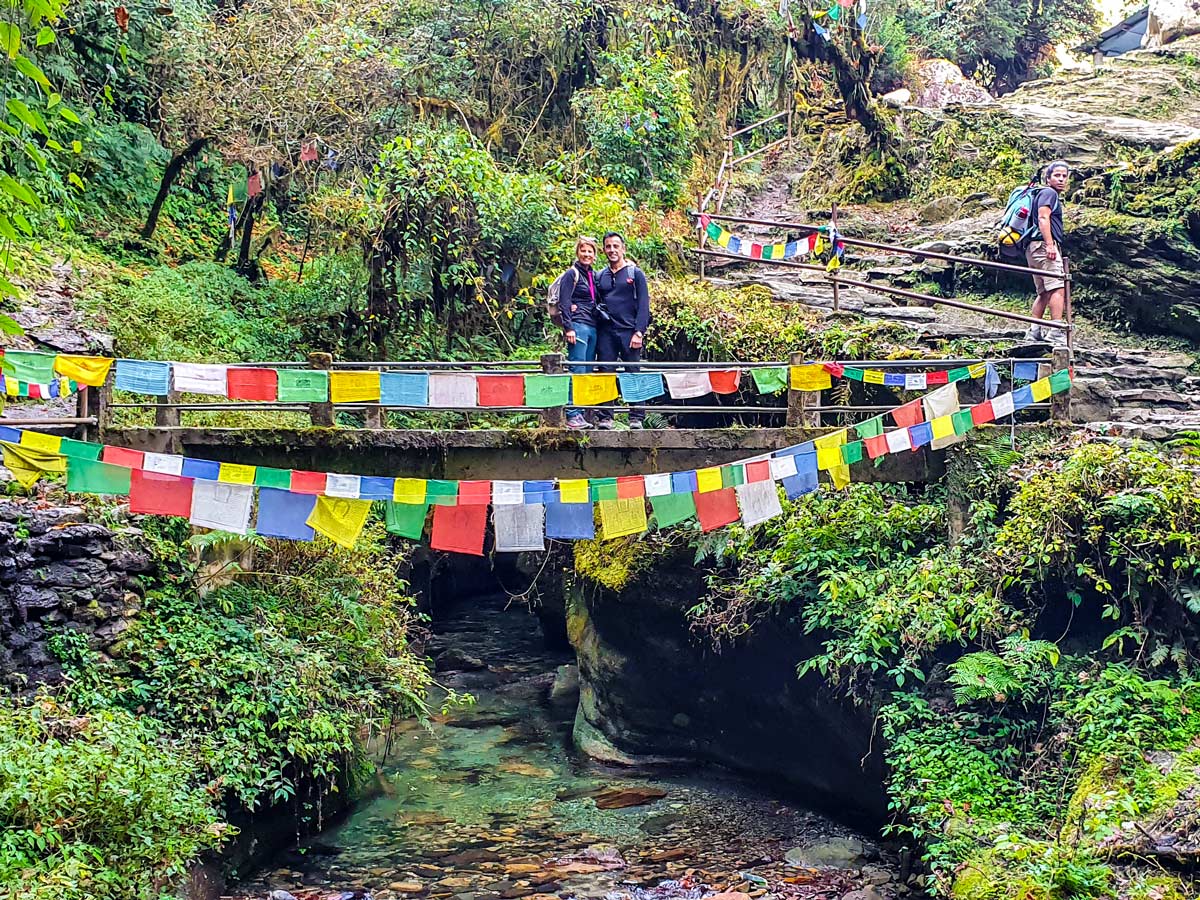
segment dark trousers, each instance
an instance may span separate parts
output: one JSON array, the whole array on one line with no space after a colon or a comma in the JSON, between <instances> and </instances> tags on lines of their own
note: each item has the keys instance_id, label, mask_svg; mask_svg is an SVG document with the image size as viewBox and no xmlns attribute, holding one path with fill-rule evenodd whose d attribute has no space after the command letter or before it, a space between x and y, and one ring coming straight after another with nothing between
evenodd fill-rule
<instances>
[{"instance_id":1,"label":"dark trousers","mask_svg":"<svg viewBox=\"0 0 1200 900\"><path fill-rule=\"evenodd\" d=\"M632 349L629 345L634 332L612 328L610 325L601 324L597 338L597 359L601 361L635 363L640 362L642 348ZM613 419L613 403L608 403L596 410L596 418L601 421ZM631 422L645 420L645 409L632 409L629 415ZM639 367L635 365L627 365L620 368L624 371L631 372L639 371ZM605 373L618 371L607 367L598 371Z\"/></svg>"}]
</instances>

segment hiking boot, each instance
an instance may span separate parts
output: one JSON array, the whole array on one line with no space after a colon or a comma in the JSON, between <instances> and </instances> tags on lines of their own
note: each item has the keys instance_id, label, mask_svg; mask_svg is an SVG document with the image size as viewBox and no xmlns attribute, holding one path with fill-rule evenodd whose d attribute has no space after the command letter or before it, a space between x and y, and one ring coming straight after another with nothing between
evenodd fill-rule
<instances>
[{"instance_id":1,"label":"hiking boot","mask_svg":"<svg viewBox=\"0 0 1200 900\"><path fill-rule=\"evenodd\" d=\"M1044 342L1048 343L1053 347L1066 347L1066 332L1060 329L1055 328L1053 329L1047 329L1043 339Z\"/></svg>"},{"instance_id":2,"label":"hiking boot","mask_svg":"<svg viewBox=\"0 0 1200 900\"><path fill-rule=\"evenodd\" d=\"M629 428L633 430L644 430L644 424L642 420L637 420L631 419L629 422Z\"/></svg>"},{"instance_id":3,"label":"hiking boot","mask_svg":"<svg viewBox=\"0 0 1200 900\"><path fill-rule=\"evenodd\" d=\"M577 430L593 428L592 424L586 420L582 414L577 413L566 417L566 427Z\"/></svg>"},{"instance_id":4,"label":"hiking boot","mask_svg":"<svg viewBox=\"0 0 1200 900\"><path fill-rule=\"evenodd\" d=\"M594 427L603 430L613 430L615 427L615 423L613 419L597 419L594 423Z\"/></svg>"},{"instance_id":5,"label":"hiking boot","mask_svg":"<svg viewBox=\"0 0 1200 900\"><path fill-rule=\"evenodd\" d=\"M1025 335L1025 340L1033 342L1042 342L1044 339L1043 331L1041 326L1033 323L1028 329Z\"/></svg>"}]
</instances>

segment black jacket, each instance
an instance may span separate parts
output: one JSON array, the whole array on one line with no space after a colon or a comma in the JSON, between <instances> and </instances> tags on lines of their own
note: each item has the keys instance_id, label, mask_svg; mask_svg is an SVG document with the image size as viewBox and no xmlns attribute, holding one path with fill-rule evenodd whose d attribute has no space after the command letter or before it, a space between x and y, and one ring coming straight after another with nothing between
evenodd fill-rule
<instances>
[{"instance_id":1,"label":"black jacket","mask_svg":"<svg viewBox=\"0 0 1200 900\"><path fill-rule=\"evenodd\" d=\"M611 317L611 327L618 331L639 332L645 336L650 320L650 307L647 280L641 269L628 261L619 272L614 273L610 266L605 266L600 272L597 286L600 298L605 305Z\"/></svg>"},{"instance_id":2,"label":"black jacket","mask_svg":"<svg viewBox=\"0 0 1200 900\"><path fill-rule=\"evenodd\" d=\"M594 269L585 269L579 262L575 263L559 277L563 282L560 287L559 309L564 331L570 330L575 323L596 326L595 304L599 297L599 288ZM592 285L589 286L589 273L592 277ZM571 289L571 279L574 279L574 290Z\"/></svg>"}]
</instances>

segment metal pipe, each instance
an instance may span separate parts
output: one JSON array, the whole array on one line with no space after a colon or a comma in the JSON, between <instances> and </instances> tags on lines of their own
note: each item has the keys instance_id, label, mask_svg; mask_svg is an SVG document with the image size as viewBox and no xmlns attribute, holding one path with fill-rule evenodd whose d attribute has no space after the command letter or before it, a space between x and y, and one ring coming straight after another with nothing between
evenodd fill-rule
<instances>
[{"instance_id":1,"label":"metal pipe","mask_svg":"<svg viewBox=\"0 0 1200 900\"><path fill-rule=\"evenodd\" d=\"M725 140L731 140L735 137L753 130L763 125L771 122L788 115L788 110L776 114L730 133L725 136Z\"/></svg>"},{"instance_id":2,"label":"metal pipe","mask_svg":"<svg viewBox=\"0 0 1200 900\"><path fill-rule=\"evenodd\" d=\"M848 245L856 246L914 256L937 259L950 262L957 262L1032 275L1044 275L1042 271L1027 267L981 259L910 248L851 238L842 235L841 239ZM822 226L817 226L805 223L779 221L730 216L718 213L705 213L711 218L730 222L810 232L818 232Z\"/></svg>"},{"instance_id":3,"label":"metal pipe","mask_svg":"<svg viewBox=\"0 0 1200 900\"><path fill-rule=\"evenodd\" d=\"M97 424L97 417L64 417L41 419L23 419L2 417L0 421L0 425L4 425L27 428L35 428L43 426L92 425Z\"/></svg>"}]
</instances>

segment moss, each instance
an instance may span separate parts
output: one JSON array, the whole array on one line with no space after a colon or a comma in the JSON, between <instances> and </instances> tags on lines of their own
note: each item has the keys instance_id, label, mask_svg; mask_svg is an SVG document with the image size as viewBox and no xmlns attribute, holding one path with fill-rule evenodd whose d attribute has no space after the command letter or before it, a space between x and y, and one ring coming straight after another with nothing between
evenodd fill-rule
<instances>
[{"instance_id":1,"label":"moss","mask_svg":"<svg viewBox=\"0 0 1200 900\"><path fill-rule=\"evenodd\" d=\"M596 540L575 542L574 549L575 574L615 592L623 590L636 575L646 570L657 556L652 545L635 537L605 541Z\"/></svg>"},{"instance_id":2,"label":"moss","mask_svg":"<svg viewBox=\"0 0 1200 900\"><path fill-rule=\"evenodd\" d=\"M1006 874L1004 868L989 854L983 854L975 859L965 863L955 875L950 893L954 900L999 900L1007 895L1004 886Z\"/></svg>"}]
</instances>

